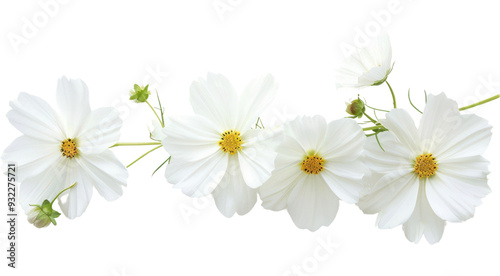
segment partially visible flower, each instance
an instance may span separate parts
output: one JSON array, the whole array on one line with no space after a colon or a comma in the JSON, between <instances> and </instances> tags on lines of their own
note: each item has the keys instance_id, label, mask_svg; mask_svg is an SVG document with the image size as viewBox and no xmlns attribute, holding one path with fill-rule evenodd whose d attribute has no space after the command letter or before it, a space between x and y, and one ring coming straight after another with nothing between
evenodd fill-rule
<instances>
[{"instance_id":1,"label":"partially visible flower","mask_svg":"<svg viewBox=\"0 0 500 276\"><path fill-rule=\"evenodd\" d=\"M137 103L141 103L146 102L148 98L151 93L148 89L149 85L144 86L140 86L136 84L134 84L134 89L132 90L130 90L130 100L134 100Z\"/></svg>"},{"instance_id":2,"label":"partially visible flower","mask_svg":"<svg viewBox=\"0 0 500 276\"><path fill-rule=\"evenodd\" d=\"M165 126L166 139L161 142L172 157L170 163L166 168L165 175L169 183L175 184L175 188L180 188L188 196L199 197L212 194L219 210L223 215L230 217L236 213L240 215L248 213L253 207L256 201L257 189L271 175L274 159L276 155L273 131L265 129L252 129L259 116L275 97L276 85L274 78L270 75L253 80L247 87L242 94L238 95L228 80L222 75L209 73L205 79L193 82L190 95L191 104L196 115L183 117L170 117L170 123Z\"/></svg>"},{"instance_id":3,"label":"partially visible flower","mask_svg":"<svg viewBox=\"0 0 500 276\"><path fill-rule=\"evenodd\" d=\"M77 182L80 183L68 192L67 200L57 199L64 214L70 218L78 217L85 211L91 199L94 187L106 200L114 200L121 196L128 174L126 169L108 148L118 141L122 122L116 109L109 107L101 108L91 111L89 103L88 90L84 82L78 79L68 79L64 77L59 80L56 95L60 113L56 113L44 99L25 93L20 93L18 99L10 102L12 109L6 114L9 120L23 135L12 142L5 150L2 156L3 161L16 161L22 174L17 177L21 181L19 201L26 212L31 211L30 204L41 204L44 199L54 198L58 192Z\"/></svg>"},{"instance_id":4,"label":"partially visible flower","mask_svg":"<svg viewBox=\"0 0 500 276\"><path fill-rule=\"evenodd\" d=\"M350 102L352 103L346 103L346 112L351 115L355 118L361 118L363 115L365 111L365 106L364 102L360 99L359 98L354 100Z\"/></svg>"},{"instance_id":5,"label":"partially visible flower","mask_svg":"<svg viewBox=\"0 0 500 276\"><path fill-rule=\"evenodd\" d=\"M158 141L162 142L161 141L166 138L165 130L160 123L156 120L155 119L152 123L153 125L153 129L154 130L150 131L150 138L153 140ZM168 118L167 121L165 124L168 124Z\"/></svg>"},{"instance_id":6,"label":"partially visible flower","mask_svg":"<svg viewBox=\"0 0 500 276\"><path fill-rule=\"evenodd\" d=\"M51 222L55 225L57 225L55 218L58 218L60 215L60 213L52 209L52 204L47 200L45 200L42 205L31 205L32 209L27 214L29 222L38 228L43 228L48 226Z\"/></svg>"},{"instance_id":7,"label":"partially visible flower","mask_svg":"<svg viewBox=\"0 0 500 276\"><path fill-rule=\"evenodd\" d=\"M339 207L339 198L349 203L356 203L363 187L362 180L365 171L363 163L360 158L366 138L360 126L352 119L341 119L333 121L327 124L324 118L320 116L310 117L296 117L296 119L285 124L285 139L277 149L278 154L275 161L275 169L269 179L260 187L259 192L262 201L262 206L267 209L278 211L286 208L292 219L297 227L314 231L323 226L328 226L334 219Z\"/></svg>"},{"instance_id":8,"label":"partially visible flower","mask_svg":"<svg viewBox=\"0 0 500 276\"><path fill-rule=\"evenodd\" d=\"M455 222L465 221L474 215L475 207L481 204L481 199L489 193L490 189L487 184L488 162L481 155L486 149L491 138L491 127L486 120L475 115L460 114L457 103L442 93L436 96L430 95L418 128L408 113L401 109L394 109L386 115L386 119L380 122L390 131L378 135L379 140L385 151L381 149L377 141L373 138L366 146L366 163L376 176L365 191L367 195L360 199L358 205L366 214L378 213L377 224L379 228L392 228L402 224L407 239L413 242L418 242L424 234L429 243L437 243L442 237L446 221Z\"/></svg>"},{"instance_id":9,"label":"partially visible flower","mask_svg":"<svg viewBox=\"0 0 500 276\"><path fill-rule=\"evenodd\" d=\"M360 88L379 85L385 82L392 69L392 51L390 41L388 35L384 33L373 39L372 43L366 48L359 49L346 59L341 67L337 71L337 85L340 87L349 87Z\"/></svg>"}]
</instances>

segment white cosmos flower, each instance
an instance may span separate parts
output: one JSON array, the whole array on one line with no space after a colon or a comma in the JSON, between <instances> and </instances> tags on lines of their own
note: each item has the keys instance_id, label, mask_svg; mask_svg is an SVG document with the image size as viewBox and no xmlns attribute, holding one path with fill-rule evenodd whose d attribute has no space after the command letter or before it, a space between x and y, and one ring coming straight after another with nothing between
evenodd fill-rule
<instances>
[{"instance_id":1,"label":"white cosmos flower","mask_svg":"<svg viewBox=\"0 0 500 276\"><path fill-rule=\"evenodd\" d=\"M191 85L190 101L196 115L181 117L170 117L170 124L165 127L165 135L168 137L161 142L172 157L170 164L166 168L165 175L169 183L173 184L187 195L197 197L212 194L218 208L223 215L230 217L236 212L241 215L245 214L252 209L256 201L256 189L271 175L275 154L275 137L271 131L260 129L253 129L258 117L275 96L276 85L272 75L254 79L239 97L225 76L209 73L206 80L200 79Z\"/></svg>"},{"instance_id":2,"label":"white cosmos flower","mask_svg":"<svg viewBox=\"0 0 500 276\"><path fill-rule=\"evenodd\" d=\"M392 69L392 51L390 41L388 35L384 33L373 39L370 45L366 48L358 49L344 61L343 65L337 70L336 82L339 87L349 87L360 88L382 84L387 78Z\"/></svg>"},{"instance_id":3,"label":"white cosmos flower","mask_svg":"<svg viewBox=\"0 0 500 276\"><path fill-rule=\"evenodd\" d=\"M86 210L92 195L93 187L107 200L117 199L122 193L122 186L126 185L128 174L126 169L108 148L119 139L119 132L122 122L116 109L109 107L101 108L91 111L89 104L88 89L84 82L78 79L68 79L64 77L59 80L56 94L59 113L53 110L47 102L40 98L23 92L18 98L10 103L12 110L7 113L8 119L23 135L16 139L5 150L1 158L6 162L16 162L19 168L18 178L21 183L20 190L20 204L27 211L31 210L29 204L41 204L46 199L51 200L61 191L76 182L76 186L67 192L67 200L58 199L61 208L66 217L73 218L80 216Z\"/></svg>"},{"instance_id":4,"label":"white cosmos flower","mask_svg":"<svg viewBox=\"0 0 500 276\"><path fill-rule=\"evenodd\" d=\"M286 208L297 227L314 231L323 226L328 226L335 218L339 205L339 198L349 203L356 203L363 187L362 180L365 170L361 157L366 138L360 126L353 119L341 119L333 121L327 124L324 118L320 116L308 117L303 116L285 124L285 138L277 150L278 154L275 161L275 169L270 177L258 191L263 202L262 206L267 209L278 211Z\"/></svg>"},{"instance_id":5,"label":"white cosmos flower","mask_svg":"<svg viewBox=\"0 0 500 276\"><path fill-rule=\"evenodd\" d=\"M385 153L373 139L366 145L366 162L373 172L380 175L357 205L366 213L378 213L377 222L379 228L391 228L401 224L408 240L417 243L424 234L429 243L435 243L441 239L446 221L455 222L465 221L473 216L475 208L481 203L481 198L491 192L487 184L488 163L481 155L487 148L491 135L491 129L486 120L474 115L460 114L457 104L442 93L436 96L430 95L418 128L405 110L395 109L388 113L382 123L390 132L378 135Z\"/></svg>"}]
</instances>

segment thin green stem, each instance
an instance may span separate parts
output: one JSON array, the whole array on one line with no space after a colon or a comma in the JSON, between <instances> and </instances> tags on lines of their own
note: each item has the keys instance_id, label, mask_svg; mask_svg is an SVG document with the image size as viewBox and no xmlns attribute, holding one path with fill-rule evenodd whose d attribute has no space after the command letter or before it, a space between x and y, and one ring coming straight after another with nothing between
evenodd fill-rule
<instances>
[{"instance_id":1,"label":"thin green stem","mask_svg":"<svg viewBox=\"0 0 500 276\"><path fill-rule=\"evenodd\" d=\"M127 166L126 166L127 168L134 164L141 159L150 153L163 146L161 145L159 146L158 146L150 150L144 154L142 155L134 161Z\"/></svg>"},{"instance_id":2,"label":"thin green stem","mask_svg":"<svg viewBox=\"0 0 500 276\"><path fill-rule=\"evenodd\" d=\"M111 146L110 148L116 147L119 146L138 146L155 145L161 145L161 142L128 142L124 143L117 143Z\"/></svg>"},{"instance_id":3,"label":"thin green stem","mask_svg":"<svg viewBox=\"0 0 500 276\"><path fill-rule=\"evenodd\" d=\"M384 126L380 125L375 125L377 126L368 127L361 129L364 131L374 130L377 129L384 128Z\"/></svg>"},{"instance_id":4,"label":"thin green stem","mask_svg":"<svg viewBox=\"0 0 500 276\"><path fill-rule=\"evenodd\" d=\"M382 109L375 108L370 106L365 103L365 106L374 110L385 112L390 112L390 111Z\"/></svg>"},{"instance_id":5,"label":"thin green stem","mask_svg":"<svg viewBox=\"0 0 500 276\"><path fill-rule=\"evenodd\" d=\"M76 182L67 188L63 190L58 194L56 196L51 202L51 206L55 201L61 194L67 190L71 189L72 188L76 185Z\"/></svg>"},{"instance_id":6,"label":"thin green stem","mask_svg":"<svg viewBox=\"0 0 500 276\"><path fill-rule=\"evenodd\" d=\"M462 111L484 104L494 100L500 98L500 94L498 94L494 96L481 101L464 107L458 109L461 111Z\"/></svg>"},{"instance_id":7,"label":"thin green stem","mask_svg":"<svg viewBox=\"0 0 500 276\"><path fill-rule=\"evenodd\" d=\"M366 116L371 122L375 124L379 124L378 121L377 121L371 117L367 114L365 113L367 112L363 112L364 116Z\"/></svg>"},{"instance_id":8,"label":"thin green stem","mask_svg":"<svg viewBox=\"0 0 500 276\"><path fill-rule=\"evenodd\" d=\"M161 120L156 111L148 101L146 101L146 102L152 110L156 116L158 120L162 126L163 128L164 126L162 120Z\"/></svg>"},{"instance_id":9,"label":"thin green stem","mask_svg":"<svg viewBox=\"0 0 500 276\"><path fill-rule=\"evenodd\" d=\"M166 163L168 163L166 162L170 163L171 157L170 155L152 174L153 175Z\"/></svg>"},{"instance_id":10,"label":"thin green stem","mask_svg":"<svg viewBox=\"0 0 500 276\"><path fill-rule=\"evenodd\" d=\"M410 93L410 89L408 89L408 99L413 108L419 112L419 113L423 114L423 112L422 112L412 103Z\"/></svg>"},{"instance_id":11,"label":"thin green stem","mask_svg":"<svg viewBox=\"0 0 500 276\"><path fill-rule=\"evenodd\" d=\"M393 102L394 109L395 108L397 108L395 94L392 88L388 82L386 81L385 81L389 88L392 96Z\"/></svg>"},{"instance_id":12,"label":"thin green stem","mask_svg":"<svg viewBox=\"0 0 500 276\"><path fill-rule=\"evenodd\" d=\"M164 129L165 126L164 117L163 108L161 104L161 102L157 91L156 89L157 99L159 104L159 108L161 113L161 124Z\"/></svg>"}]
</instances>

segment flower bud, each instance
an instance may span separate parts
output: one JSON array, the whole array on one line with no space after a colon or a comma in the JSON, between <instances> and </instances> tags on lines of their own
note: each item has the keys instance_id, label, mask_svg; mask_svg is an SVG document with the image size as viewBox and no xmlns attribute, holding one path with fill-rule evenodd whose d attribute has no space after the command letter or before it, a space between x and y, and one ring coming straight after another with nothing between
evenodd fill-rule
<instances>
[{"instance_id":1,"label":"flower bud","mask_svg":"<svg viewBox=\"0 0 500 276\"><path fill-rule=\"evenodd\" d=\"M151 93L150 92L148 89L148 86L150 85L146 85L145 87L134 84L134 89L130 91L130 100L134 100L137 103L141 103L146 102L146 101Z\"/></svg>"},{"instance_id":2,"label":"flower bud","mask_svg":"<svg viewBox=\"0 0 500 276\"><path fill-rule=\"evenodd\" d=\"M355 117L360 118L362 117L364 112L365 112L365 106L364 102L360 99L359 98L354 100L350 103L346 103L347 106L346 111L349 114L354 116Z\"/></svg>"},{"instance_id":3,"label":"flower bud","mask_svg":"<svg viewBox=\"0 0 500 276\"><path fill-rule=\"evenodd\" d=\"M29 205L33 207L28 213L28 221L36 227L41 228L47 227L51 222L55 225L57 225L55 218L59 217L60 213L52 209L52 204L47 200L45 200L42 205L43 206L37 205Z\"/></svg>"}]
</instances>

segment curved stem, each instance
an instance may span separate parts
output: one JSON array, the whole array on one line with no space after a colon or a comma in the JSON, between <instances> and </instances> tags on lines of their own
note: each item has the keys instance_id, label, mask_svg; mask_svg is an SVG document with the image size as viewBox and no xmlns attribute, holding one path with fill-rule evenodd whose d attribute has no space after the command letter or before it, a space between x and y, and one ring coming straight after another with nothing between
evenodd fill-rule
<instances>
[{"instance_id":1,"label":"curved stem","mask_svg":"<svg viewBox=\"0 0 500 276\"><path fill-rule=\"evenodd\" d=\"M55 201L61 194L67 190L71 189L72 188L76 185L76 182L67 188L63 190L58 194L56 196L51 202L51 206Z\"/></svg>"},{"instance_id":2,"label":"curved stem","mask_svg":"<svg viewBox=\"0 0 500 276\"><path fill-rule=\"evenodd\" d=\"M158 120L159 121L161 126L164 127L163 121L162 121L155 110L152 106L147 100L146 102L152 110L156 116Z\"/></svg>"},{"instance_id":3,"label":"curved stem","mask_svg":"<svg viewBox=\"0 0 500 276\"><path fill-rule=\"evenodd\" d=\"M392 96L393 102L394 109L395 108L397 108L395 95L393 90L389 83L386 81L385 81L389 88Z\"/></svg>"},{"instance_id":4,"label":"curved stem","mask_svg":"<svg viewBox=\"0 0 500 276\"><path fill-rule=\"evenodd\" d=\"M161 142L128 142L124 143L117 143L111 146L110 148L116 147L119 146L137 146L154 145L161 145Z\"/></svg>"},{"instance_id":5,"label":"curved stem","mask_svg":"<svg viewBox=\"0 0 500 276\"><path fill-rule=\"evenodd\" d=\"M384 112L390 112L390 111L382 109L375 108L370 106L365 103L365 106L371 109Z\"/></svg>"},{"instance_id":6,"label":"curved stem","mask_svg":"<svg viewBox=\"0 0 500 276\"><path fill-rule=\"evenodd\" d=\"M159 146L158 146L150 150L144 154L142 155L134 161L127 166L127 168L134 164L138 161L144 157L148 154L152 152L161 147L163 146L161 145Z\"/></svg>"},{"instance_id":7,"label":"curved stem","mask_svg":"<svg viewBox=\"0 0 500 276\"><path fill-rule=\"evenodd\" d=\"M464 107L458 109L461 111L469 109L486 103L494 100L500 98L500 94L498 94L494 96L481 101Z\"/></svg>"}]
</instances>

